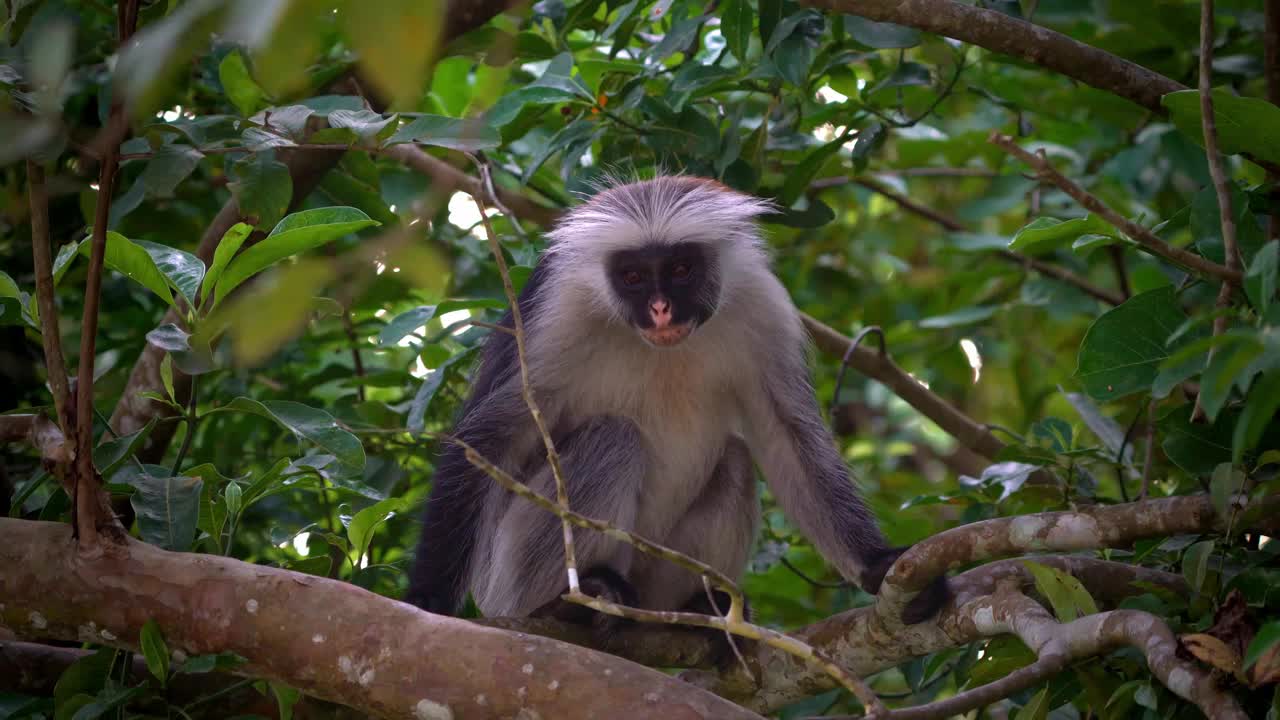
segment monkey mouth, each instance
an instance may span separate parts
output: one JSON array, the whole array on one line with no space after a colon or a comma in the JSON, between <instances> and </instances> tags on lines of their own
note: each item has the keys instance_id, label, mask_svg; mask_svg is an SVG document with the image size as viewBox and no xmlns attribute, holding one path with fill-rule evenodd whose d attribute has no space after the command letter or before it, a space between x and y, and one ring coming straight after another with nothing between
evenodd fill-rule
<instances>
[{"instance_id":1,"label":"monkey mouth","mask_svg":"<svg viewBox=\"0 0 1280 720\"><path fill-rule=\"evenodd\" d=\"M650 344L659 347L669 347L674 346L685 340L691 333L693 329L693 322L676 325L670 325L660 328L646 328L640 329L641 336Z\"/></svg>"}]
</instances>

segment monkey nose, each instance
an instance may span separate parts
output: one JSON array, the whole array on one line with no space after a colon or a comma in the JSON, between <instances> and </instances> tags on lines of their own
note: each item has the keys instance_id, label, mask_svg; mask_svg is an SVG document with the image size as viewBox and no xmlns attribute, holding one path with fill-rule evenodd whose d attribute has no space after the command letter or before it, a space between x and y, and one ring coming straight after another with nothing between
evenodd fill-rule
<instances>
[{"instance_id":1,"label":"monkey nose","mask_svg":"<svg viewBox=\"0 0 1280 720\"><path fill-rule=\"evenodd\" d=\"M671 322L671 310L669 301L662 298L657 298L650 301L649 306L651 317L656 328L660 328L667 327Z\"/></svg>"}]
</instances>

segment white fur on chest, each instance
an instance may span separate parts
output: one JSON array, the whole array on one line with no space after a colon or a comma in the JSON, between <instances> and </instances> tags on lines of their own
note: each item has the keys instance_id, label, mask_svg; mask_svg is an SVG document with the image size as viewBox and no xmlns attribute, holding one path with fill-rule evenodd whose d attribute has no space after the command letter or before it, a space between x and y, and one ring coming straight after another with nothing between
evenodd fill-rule
<instances>
[{"instance_id":1,"label":"white fur on chest","mask_svg":"<svg viewBox=\"0 0 1280 720\"><path fill-rule=\"evenodd\" d=\"M564 377L571 378L569 391L562 390L558 421L572 427L595 415L611 415L632 420L642 431L650 463L640 501L636 531L651 537L663 537L705 488L730 434L743 432L740 406L733 391L735 373L748 373L749 361L739 358L735 367L717 349L716 334L704 328L704 337L691 337L685 346L669 349L649 348L629 337L613 338L613 342L597 342L591 351L563 353L557 360Z\"/></svg>"}]
</instances>

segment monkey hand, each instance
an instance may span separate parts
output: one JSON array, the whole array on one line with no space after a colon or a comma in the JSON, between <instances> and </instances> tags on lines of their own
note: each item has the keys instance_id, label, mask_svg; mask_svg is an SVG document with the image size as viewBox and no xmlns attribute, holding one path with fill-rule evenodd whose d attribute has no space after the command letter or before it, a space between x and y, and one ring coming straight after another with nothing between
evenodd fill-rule
<instances>
[{"instance_id":1,"label":"monkey hand","mask_svg":"<svg viewBox=\"0 0 1280 720\"><path fill-rule=\"evenodd\" d=\"M902 614L902 621L908 625L916 624L932 618L950 598L951 593L945 575L934 579L931 583L906 605ZM910 546L882 550L868 565L864 573L862 587L868 592L878 595L885 576L896 561Z\"/></svg>"},{"instance_id":2,"label":"monkey hand","mask_svg":"<svg viewBox=\"0 0 1280 720\"><path fill-rule=\"evenodd\" d=\"M596 611L591 608L557 597L531 613L532 617L554 618L563 622L591 626L593 644L600 649L607 649L616 633L625 624L625 619ZM606 566L590 569L580 580L580 591L586 595L619 605L635 606L637 593L628 581Z\"/></svg>"}]
</instances>

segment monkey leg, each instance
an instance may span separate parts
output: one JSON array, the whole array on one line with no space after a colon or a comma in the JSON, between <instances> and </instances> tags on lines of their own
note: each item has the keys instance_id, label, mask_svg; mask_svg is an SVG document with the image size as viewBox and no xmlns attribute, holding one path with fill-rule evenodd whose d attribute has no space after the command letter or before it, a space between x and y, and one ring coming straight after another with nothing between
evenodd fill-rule
<instances>
[{"instance_id":1,"label":"monkey leg","mask_svg":"<svg viewBox=\"0 0 1280 720\"><path fill-rule=\"evenodd\" d=\"M561 521L553 514L524 499L515 496L498 524L487 573L488 581L477 591L477 604L487 616L525 616L555 601L567 588ZM639 429L629 420L611 416L598 416L586 420L557 443L571 509L579 513L625 529L632 529L648 462ZM631 600L629 588L624 586L632 564L632 549L627 545L590 530L574 529L575 553L584 591L621 602ZM555 479L544 460L528 483L533 490L553 500L556 496Z\"/></svg>"}]
</instances>

